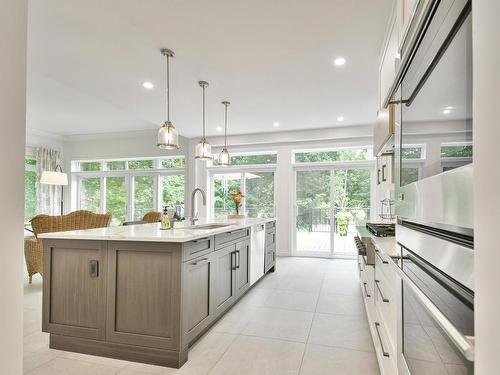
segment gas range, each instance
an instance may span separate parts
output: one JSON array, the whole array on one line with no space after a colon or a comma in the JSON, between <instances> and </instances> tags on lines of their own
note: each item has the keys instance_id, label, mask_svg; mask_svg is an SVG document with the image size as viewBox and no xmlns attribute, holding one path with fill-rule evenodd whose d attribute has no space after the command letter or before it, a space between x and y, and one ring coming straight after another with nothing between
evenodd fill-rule
<instances>
[{"instance_id":1,"label":"gas range","mask_svg":"<svg viewBox=\"0 0 500 375\"><path fill-rule=\"evenodd\" d=\"M374 236L381 237L395 236L395 224L393 223L366 223L366 227Z\"/></svg>"}]
</instances>

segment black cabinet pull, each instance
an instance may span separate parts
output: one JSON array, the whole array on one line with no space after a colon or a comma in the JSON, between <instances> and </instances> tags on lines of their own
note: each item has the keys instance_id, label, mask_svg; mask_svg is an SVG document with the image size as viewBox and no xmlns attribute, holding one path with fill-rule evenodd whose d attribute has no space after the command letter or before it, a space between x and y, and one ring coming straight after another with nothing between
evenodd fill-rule
<instances>
[{"instance_id":1,"label":"black cabinet pull","mask_svg":"<svg viewBox=\"0 0 500 375\"><path fill-rule=\"evenodd\" d=\"M89 269L90 277L93 278L97 278L99 275L99 261L97 260L90 260L89 263Z\"/></svg>"},{"instance_id":2,"label":"black cabinet pull","mask_svg":"<svg viewBox=\"0 0 500 375\"><path fill-rule=\"evenodd\" d=\"M240 250L236 251L236 269L240 268L240 251L238 251Z\"/></svg>"},{"instance_id":3,"label":"black cabinet pull","mask_svg":"<svg viewBox=\"0 0 500 375\"><path fill-rule=\"evenodd\" d=\"M387 166L385 163L382 167L382 181L385 182L386 180L386 175L385 171L387 167Z\"/></svg>"},{"instance_id":4,"label":"black cabinet pull","mask_svg":"<svg viewBox=\"0 0 500 375\"><path fill-rule=\"evenodd\" d=\"M365 281L363 284L365 292L365 296L368 298L371 298L371 296L368 292L367 289L366 285L367 287L367 283Z\"/></svg>"}]
</instances>

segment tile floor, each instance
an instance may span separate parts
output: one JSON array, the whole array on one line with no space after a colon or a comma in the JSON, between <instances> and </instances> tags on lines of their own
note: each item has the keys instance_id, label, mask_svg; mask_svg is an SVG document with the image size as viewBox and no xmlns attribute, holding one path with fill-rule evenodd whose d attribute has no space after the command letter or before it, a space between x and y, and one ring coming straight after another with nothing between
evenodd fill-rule
<instances>
[{"instance_id":1,"label":"tile floor","mask_svg":"<svg viewBox=\"0 0 500 375\"><path fill-rule=\"evenodd\" d=\"M380 375L370 335L358 282L355 261L302 258L279 258L276 272L265 277L220 320L211 330L190 349L188 362L179 370L48 349L48 335L41 332L41 278L36 276L32 285L25 284L24 349L24 373L31 375L57 375L61 374L82 375L145 375L149 374L224 375L268 374L333 375Z\"/></svg>"}]
</instances>

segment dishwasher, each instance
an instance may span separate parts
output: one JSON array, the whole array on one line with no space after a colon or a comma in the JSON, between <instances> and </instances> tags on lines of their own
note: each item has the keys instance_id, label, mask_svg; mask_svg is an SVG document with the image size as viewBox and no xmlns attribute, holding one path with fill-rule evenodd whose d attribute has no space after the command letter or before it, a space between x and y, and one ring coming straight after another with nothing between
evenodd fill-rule
<instances>
[{"instance_id":1,"label":"dishwasher","mask_svg":"<svg viewBox=\"0 0 500 375\"><path fill-rule=\"evenodd\" d=\"M264 274L265 238L265 223L253 225L251 229L251 248L250 260L251 264L250 271L250 285L252 285L260 279Z\"/></svg>"}]
</instances>

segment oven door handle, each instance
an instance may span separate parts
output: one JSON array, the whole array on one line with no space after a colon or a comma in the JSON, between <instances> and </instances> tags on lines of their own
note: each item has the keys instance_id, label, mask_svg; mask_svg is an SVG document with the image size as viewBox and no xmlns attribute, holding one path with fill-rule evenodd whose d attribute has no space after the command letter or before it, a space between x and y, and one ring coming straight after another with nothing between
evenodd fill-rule
<instances>
[{"instance_id":1,"label":"oven door handle","mask_svg":"<svg viewBox=\"0 0 500 375\"><path fill-rule=\"evenodd\" d=\"M406 274L401 268L394 264L393 267L401 278L414 293L419 301L435 321L443 330L450 339L464 356L468 360L472 362L474 361L475 353L474 337L465 335L458 329L450 321L434 304Z\"/></svg>"}]
</instances>

